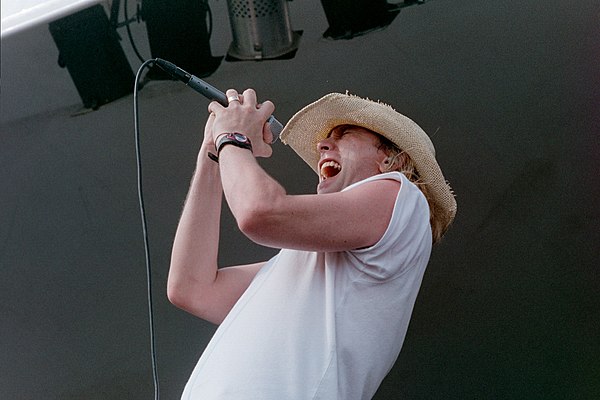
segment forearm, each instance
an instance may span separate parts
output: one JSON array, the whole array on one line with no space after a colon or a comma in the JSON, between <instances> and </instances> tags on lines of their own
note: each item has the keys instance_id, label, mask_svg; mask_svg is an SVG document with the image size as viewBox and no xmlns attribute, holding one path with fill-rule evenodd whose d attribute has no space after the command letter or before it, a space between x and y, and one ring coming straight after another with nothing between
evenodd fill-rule
<instances>
[{"instance_id":1,"label":"forearm","mask_svg":"<svg viewBox=\"0 0 600 400\"><path fill-rule=\"evenodd\" d=\"M203 146L198 157L197 168L191 183L176 233L173 245L167 290L169 299L180 307L192 293L198 293L198 289L205 285L210 285L215 279L217 272L217 262L222 194L222 188L218 165L205 156L208 150Z\"/></svg>"},{"instance_id":2,"label":"forearm","mask_svg":"<svg viewBox=\"0 0 600 400\"><path fill-rule=\"evenodd\" d=\"M250 151L232 146L225 146L221 153L220 166L223 188L228 205L232 212L240 229L247 235L252 233L257 225L265 224L267 219L279 206L280 202L284 201L286 194L285 189L275 180L262 169Z\"/></svg>"},{"instance_id":3,"label":"forearm","mask_svg":"<svg viewBox=\"0 0 600 400\"><path fill-rule=\"evenodd\" d=\"M224 134L237 132L246 136L252 144L252 150L229 143L219 147L219 163L223 188L228 204L241 231L249 238L257 243L276 246L273 241L265 240L265 232L268 236L270 224L265 220L272 216L274 210L281 210L286 201L286 193L283 187L268 175L257 162L255 157L270 157L272 150L268 143L271 138L271 134L268 127L265 123L274 110L274 106L271 102L257 103L256 94L253 90L247 89L241 97L235 90L231 89L227 91L227 97L232 99L226 108L215 102L209 104L209 111L216 116L211 130L213 141L218 143Z\"/></svg>"}]
</instances>

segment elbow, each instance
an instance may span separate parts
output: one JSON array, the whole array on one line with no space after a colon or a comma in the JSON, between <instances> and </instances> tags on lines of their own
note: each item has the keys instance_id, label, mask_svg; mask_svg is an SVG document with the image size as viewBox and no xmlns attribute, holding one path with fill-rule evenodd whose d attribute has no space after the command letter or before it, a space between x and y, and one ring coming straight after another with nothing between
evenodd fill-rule
<instances>
[{"instance_id":1,"label":"elbow","mask_svg":"<svg viewBox=\"0 0 600 400\"><path fill-rule=\"evenodd\" d=\"M186 305L188 302L188 296L185 295L185 293L180 286L177 285L170 281L169 281L167 285L167 297L170 303L178 308L183 309L187 309Z\"/></svg>"},{"instance_id":2,"label":"elbow","mask_svg":"<svg viewBox=\"0 0 600 400\"><path fill-rule=\"evenodd\" d=\"M169 277L167 284L167 298L171 304L180 309L190 312L196 305L197 301L197 293L200 292L194 288L193 280L177 279L173 277Z\"/></svg>"},{"instance_id":3,"label":"elbow","mask_svg":"<svg viewBox=\"0 0 600 400\"><path fill-rule=\"evenodd\" d=\"M263 207L261 208L249 208L239 213L236 217L236 221L239 229L245 236L257 243L262 244L268 237L270 230L269 225L273 219L272 210Z\"/></svg>"},{"instance_id":4,"label":"elbow","mask_svg":"<svg viewBox=\"0 0 600 400\"><path fill-rule=\"evenodd\" d=\"M222 321L225 315L219 315L214 311L219 307L215 307L214 302L211 303L210 297L202 296L204 290L197 290L185 284L174 284L169 280L167 287L167 297L170 303L176 307L197 317L207 321L219 325Z\"/></svg>"},{"instance_id":5,"label":"elbow","mask_svg":"<svg viewBox=\"0 0 600 400\"><path fill-rule=\"evenodd\" d=\"M285 212L286 206L289 200L285 190L278 186L273 187L265 187L260 190L258 194L254 193L249 193L245 196L236 197L232 199L228 199L229 206L235 218L238 227L243 234L253 241L259 244L265 244L270 242L271 236L277 233L278 223Z\"/></svg>"},{"instance_id":6,"label":"elbow","mask_svg":"<svg viewBox=\"0 0 600 400\"><path fill-rule=\"evenodd\" d=\"M252 236L259 228L259 219L258 214L250 212L240 215L236 220L238 227L243 234L247 236Z\"/></svg>"}]
</instances>

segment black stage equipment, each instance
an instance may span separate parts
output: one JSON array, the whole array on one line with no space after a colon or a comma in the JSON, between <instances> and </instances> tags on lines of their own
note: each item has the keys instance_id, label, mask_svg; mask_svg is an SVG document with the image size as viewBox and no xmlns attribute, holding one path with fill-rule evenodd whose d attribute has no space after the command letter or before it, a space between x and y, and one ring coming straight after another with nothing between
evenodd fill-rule
<instances>
[{"instance_id":1,"label":"black stage equipment","mask_svg":"<svg viewBox=\"0 0 600 400\"><path fill-rule=\"evenodd\" d=\"M96 109L103 105L133 92L134 75L126 56L119 42L118 34L111 26L105 11L101 5L95 5L50 23L49 29L59 51L59 58L58 62L61 67L66 67L86 108Z\"/></svg>"},{"instance_id":2,"label":"black stage equipment","mask_svg":"<svg viewBox=\"0 0 600 400\"><path fill-rule=\"evenodd\" d=\"M211 51L209 42L212 29L212 17L207 0L142 0L141 17L145 21L152 58L159 58L169 60L198 77L205 77L210 75L219 67L222 57L213 57ZM153 67L148 74L149 79L170 79L172 78L158 67Z\"/></svg>"},{"instance_id":3,"label":"black stage equipment","mask_svg":"<svg viewBox=\"0 0 600 400\"><path fill-rule=\"evenodd\" d=\"M330 27L323 34L324 37L334 39L350 39L354 37L362 35L374 30L383 28L389 25L399 13L403 5L397 4L391 4L384 0L321 0L322 5Z\"/></svg>"}]
</instances>

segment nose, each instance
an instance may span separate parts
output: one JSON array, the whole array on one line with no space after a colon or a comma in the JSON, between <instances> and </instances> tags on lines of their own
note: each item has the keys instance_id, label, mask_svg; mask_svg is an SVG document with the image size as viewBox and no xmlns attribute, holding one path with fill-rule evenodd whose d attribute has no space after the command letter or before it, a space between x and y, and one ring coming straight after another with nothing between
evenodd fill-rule
<instances>
[{"instance_id":1,"label":"nose","mask_svg":"<svg viewBox=\"0 0 600 400\"><path fill-rule=\"evenodd\" d=\"M331 150L335 147L334 143L331 139L330 137L329 137L322 140L317 143L317 150L320 152Z\"/></svg>"}]
</instances>

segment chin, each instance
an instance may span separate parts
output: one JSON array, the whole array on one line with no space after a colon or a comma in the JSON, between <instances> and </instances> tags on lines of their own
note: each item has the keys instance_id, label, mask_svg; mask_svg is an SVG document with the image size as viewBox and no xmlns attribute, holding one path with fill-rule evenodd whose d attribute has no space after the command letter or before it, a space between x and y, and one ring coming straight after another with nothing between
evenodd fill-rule
<instances>
[{"instance_id":1,"label":"chin","mask_svg":"<svg viewBox=\"0 0 600 400\"><path fill-rule=\"evenodd\" d=\"M340 187L339 189L335 183L335 181L331 178L320 182L317 187L317 194L324 194L337 192L342 190Z\"/></svg>"},{"instance_id":2,"label":"chin","mask_svg":"<svg viewBox=\"0 0 600 400\"><path fill-rule=\"evenodd\" d=\"M322 181L317 185L316 192L318 194L323 194L328 192L327 190L327 186L323 183L326 181Z\"/></svg>"}]
</instances>

